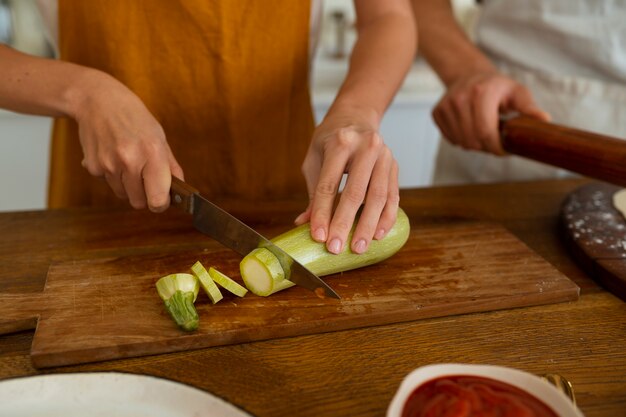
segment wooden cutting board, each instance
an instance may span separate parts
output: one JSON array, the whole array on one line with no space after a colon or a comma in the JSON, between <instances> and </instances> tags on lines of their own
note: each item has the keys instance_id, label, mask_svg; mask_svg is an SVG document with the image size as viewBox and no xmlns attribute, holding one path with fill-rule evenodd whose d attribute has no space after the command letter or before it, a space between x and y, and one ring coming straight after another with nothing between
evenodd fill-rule
<instances>
[{"instance_id":1,"label":"wooden cutting board","mask_svg":"<svg viewBox=\"0 0 626 417\"><path fill-rule=\"evenodd\" d=\"M213 306L202 291L195 303L201 320L199 329L191 334L178 329L165 310L153 286L160 276L177 272L188 272L193 263L200 259L207 267L213 265L241 283L238 267L240 256L210 240L203 251L170 252L58 263L50 266L44 291L40 294L0 294L0 315L5 323L26 323L39 318L31 349L32 365L40 368L146 355L377 325L442 316L577 300L580 288L502 227L493 224L472 222L466 223L414 226L407 244L393 257L376 265L326 277L326 281L340 294L341 300L321 299L305 289L295 287L265 298L248 294L243 298L225 294L224 300Z\"/></svg>"},{"instance_id":2,"label":"wooden cutting board","mask_svg":"<svg viewBox=\"0 0 626 417\"><path fill-rule=\"evenodd\" d=\"M624 187L605 183L594 182L578 188L568 195L561 209L561 218L567 239L568 245L576 261L597 281L614 294L626 302L626 218L613 206L613 194Z\"/></svg>"}]
</instances>

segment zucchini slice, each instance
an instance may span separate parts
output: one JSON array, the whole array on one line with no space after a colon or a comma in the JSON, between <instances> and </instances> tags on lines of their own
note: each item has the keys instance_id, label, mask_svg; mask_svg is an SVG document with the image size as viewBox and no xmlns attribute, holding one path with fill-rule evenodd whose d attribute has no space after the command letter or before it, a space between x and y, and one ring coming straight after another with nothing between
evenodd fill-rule
<instances>
[{"instance_id":1,"label":"zucchini slice","mask_svg":"<svg viewBox=\"0 0 626 417\"><path fill-rule=\"evenodd\" d=\"M191 268L192 271L199 280L200 284L205 292L208 296L213 304L214 304L221 300L223 297L219 289L210 275L200 261L197 261Z\"/></svg>"}]
</instances>

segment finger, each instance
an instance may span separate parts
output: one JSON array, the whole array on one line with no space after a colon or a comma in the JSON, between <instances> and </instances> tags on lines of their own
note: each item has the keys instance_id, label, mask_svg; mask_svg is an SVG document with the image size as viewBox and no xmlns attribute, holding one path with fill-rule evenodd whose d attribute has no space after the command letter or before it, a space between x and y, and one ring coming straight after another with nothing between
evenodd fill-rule
<instances>
[{"instance_id":1,"label":"finger","mask_svg":"<svg viewBox=\"0 0 626 417\"><path fill-rule=\"evenodd\" d=\"M399 182L398 178L399 174L399 168L397 163L394 159L389 179L388 195L386 204L381 214L374 238L374 239L379 240L384 238L392 228L396 221L400 198L399 195Z\"/></svg>"},{"instance_id":2,"label":"finger","mask_svg":"<svg viewBox=\"0 0 626 417\"><path fill-rule=\"evenodd\" d=\"M105 176L105 172L104 171L100 165L92 159L87 157L84 157L81 162L81 166L88 171L89 174L95 177L99 177L101 178Z\"/></svg>"},{"instance_id":3,"label":"finger","mask_svg":"<svg viewBox=\"0 0 626 417\"><path fill-rule=\"evenodd\" d=\"M307 222L310 220L312 206L310 202L305 210L305 211L299 214L294 221L294 224L298 226Z\"/></svg>"},{"instance_id":4,"label":"finger","mask_svg":"<svg viewBox=\"0 0 626 417\"><path fill-rule=\"evenodd\" d=\"M134 171L128 170L121 173L121 180L128 197L129 202L134 209L142 209L146 207L146 194L144 189L141 171Z\"/></svg>"},{"instance_id":5,"label":"finger","mask_svg":"<svg viewBox=\"0 0 626 417\"><path fill-rule=\"evenodd\" d=\"M301 168L306 183L309 200L307 207L293 222L297 225L303 224L311 220L312 204L315 193L315 188L318 182L321 168L321 162L316 151L313 155L313 150L310 149ZM312 235L314 239L320 241L316 237ZM311 229L312 233L313 229Z\"/></svg>"},{"instance_id":6,"label":"finger","mask_svg":"<svg viewBox=\"0 0 626 417\"><path fill-rule=\"evenodd\" d=\"M312 199L315 194L315 190L320 178L322 166L322 162L316 151L315 155L308 155L303 163L301 170L305 179L309 196L309 199Z\"/></svg>"},{"instance_id":7,"label":"finger","mask_svg":"<svg viewBox=\"0 0 626 417\"><path fill-rule=\"evenodd\" d=\"M150 211L157 213L166 210L170 203L170 192L172 173L167 158L152 158L147 162L142 171L143 186L147 205ZM177 174L182 175L182 168Z\"/></svg>"},{"instance_id":8,"label":"finger","mask_svg":"<svg viewBox=\"0 0 626 417\"><path fill-rule=\"evenodd\" d=\"M444 120L441 115L441 112L436 108L432 113L433 120L438 127L443 138L455 146L456 144L453 137L450 133L446 124Z\"/></svg>"},{"instance_id":9,"label":"finger","mask_svg":"<svg viewBox=\"0 0 626 417\"><path fill-rule=\"evenodd\" d=\"M389 177L391 173L393 158L390 150L385 148L381 157L376 161L368 187L365 203L352 237L351 248L353 252L359 254L363 253L367 250L379 223L381 213L387 202L388 190L390 183Z\"/></svg>"},{"instance_id":10,"label":"finger","mask_svg":"<svg viewBox=\"0 0 626 417\"><path fill-rule=\"evenodd\" d=\"M551 120L551 116L537 106L530 92L527 88L521 86L515 90L510 102L511 110L515 110L527 116L534 117L540 120L548 122Z\"/></svg>"},{"instance_id":11,"label":"finger","mask_svg":"<svg viewBox=\"0 0 626 417\"><path fill-rule=\"evenodd\" d=\"M455 120L457 121L456 125L458 126L456 134L458 135L459 141L465 149L476 150L483 150L484 146L476 135L475 133L473 107L471 104L468 94L463 92L458 94L457 94L451 102Z\"/></svg>"},{"instance_id":12,"label":"finger","mask_svg":"<svg viewBox=\"0 0 626 417\"><path fill-rule=\"evenodd\" d=\"M102 166L98 161L98 157L97 140L91 140L85 135L81 135L80 140L81 145L83 153L83 158L81 164L92 176L99 177L105 177L105 172Z\"/></svg>"},{"instance_id":13,"label":"finger","mask_svg":"<svg viewBox=\"0 0 626 417\"><path fill-rule=\"evenodd\" d=\"M499 111L505 99L505 91L500 88L489 89L477 96L473 104L477 110L476 115L476 127L477 134L485 145L485 150L496 155L504 155L506 154L502 146L499 130Z\"/></svg>"},{"instance_id":14,"label":"finger","mask_svg":"<svg viewBox=\"0 0 626 417\"><path fill-rule=\"evenodd\" d=\"M328 234L333 205L340 183L344 173L351 150L349 146L345 146L345 140L343 145L330 148L324 155L324 159L317 183L311 187L314 189L311 205L311 227L313 239L319 242L326 242L328 239Z\"/></svg>"},{"instance_id":15,"label":"finger","mask_svg":"<svg viewBox=\"0 0 626 417\"><path fill-rule=\"evenodd\" d=\"M120 174L110 173L105 173L104 177L109 186L113 191L117 197L124 200L128 198L124 187L122 183Z\"/></svg>"},{"instance_id":16,"label":"finger","mask_svg":"<svg viewBox=\"0 0 626 417\"><path fill-rule=\"evenodd\" d=\"M446 101L439 109L438 116L442 123L446 128L445 133L450 142L458 146L464 146L463 138L459 127L457 122L455 113L451 107L450 103Z\"/></svg>"},{"instance_id":17,"label":"finger","mask_svg":"<svg viewBox=\"0 0 626 417\"><path fill-rule=\"evenodd\" d=\"M376 162L380 156L384 145L381 137L377 133L373 133L362 138L367 142L365 149L354 156L347 179L345 188L341 194L338 205L332 217L328 235L327 247L330 252L337 254L343 251L349 233L352 228L357 212L365 199L371 176Z\"/></svg>"},{"instance_id":18,"label":"finger","mask_svg":"<svg viewBox=\"0 0 626 417\"><path fill-rule=\"evenodd\" d=\"M172 175L184 181L184 174L183 170L175 158L168 144L168 158L171 175Z\"/></svg>"}]
</instances>

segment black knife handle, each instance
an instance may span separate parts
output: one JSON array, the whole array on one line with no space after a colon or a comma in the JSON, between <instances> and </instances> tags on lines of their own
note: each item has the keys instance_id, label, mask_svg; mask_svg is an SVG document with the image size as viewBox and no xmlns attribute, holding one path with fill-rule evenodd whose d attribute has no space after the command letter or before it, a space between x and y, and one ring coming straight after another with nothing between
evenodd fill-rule
<instances>
[{"instance_id":1,"label":"black knife handle","mask_svg":"<svg viewBox=\"0 0 626 417\"><path fill-rule=\"evenodd\" d=\"M171 189L170 190L171 205L178 207L188 213L193 214L194 200L194 196L199 193L199 191L178 178L172 175Z\"/></svg>"}]
</instances>

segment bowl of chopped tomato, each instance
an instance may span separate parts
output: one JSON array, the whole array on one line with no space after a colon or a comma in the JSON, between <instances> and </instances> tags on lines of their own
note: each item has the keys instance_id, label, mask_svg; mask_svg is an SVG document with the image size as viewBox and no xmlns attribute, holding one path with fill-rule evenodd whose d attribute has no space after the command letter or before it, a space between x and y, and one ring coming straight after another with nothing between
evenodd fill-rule
<instances>
[{"instance_id":1,"label":"bowl of chopped tomato","mask_svg":"<svg viewBox=\"0 0 626 417\"><path fill-rule=\"evenodd\" d=\"M585 417L566 395L548 382L537 376L517 369L490 365L452 364L434 364L418 368L405 377L388 408L386 417L485 417L490 416L513 417Z\"/></svg>"}]
</instances>

